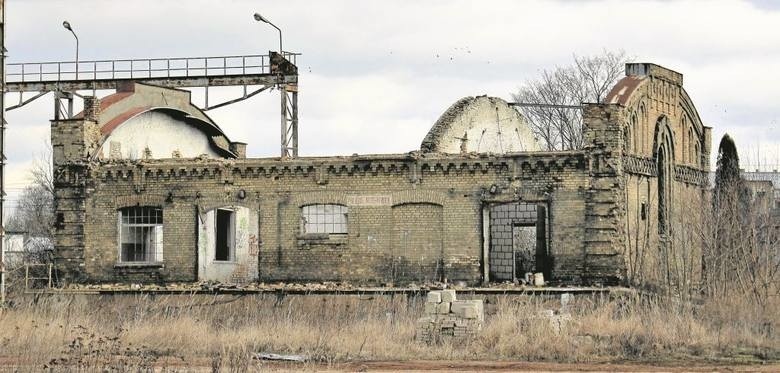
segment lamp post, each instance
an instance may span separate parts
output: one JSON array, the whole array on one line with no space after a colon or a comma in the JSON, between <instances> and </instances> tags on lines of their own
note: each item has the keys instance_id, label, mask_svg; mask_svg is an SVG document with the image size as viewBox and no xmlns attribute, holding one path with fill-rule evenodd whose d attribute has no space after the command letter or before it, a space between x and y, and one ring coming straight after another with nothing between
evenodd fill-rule
<instances>
[{"instance_id":1,"label":"lamp post","mask_svg":"<svg viewBox=\"0 0 780 373\"><path fill-rule=\"evenodd\" d=\"M68 21L63 21L63 27L68 30L72 33L76 41L76 51L75 64L75 68L76 80L78 80L79 60L79 40L73 29Z\"/></svg>"},{"instance_id":2,"label":"lamp post","mask_svg":"<svg viewBox=\"0 0 780 373\"><path fill-rule=\"evenodd\" d=\"M268 24L277 29L277 30L279 34L279 52L281 56L283 54L282 41L282 32L279 27L278 27L258 13L254 13L254 19L259 22L263 22Z\"/></svg>"}]
</instances>

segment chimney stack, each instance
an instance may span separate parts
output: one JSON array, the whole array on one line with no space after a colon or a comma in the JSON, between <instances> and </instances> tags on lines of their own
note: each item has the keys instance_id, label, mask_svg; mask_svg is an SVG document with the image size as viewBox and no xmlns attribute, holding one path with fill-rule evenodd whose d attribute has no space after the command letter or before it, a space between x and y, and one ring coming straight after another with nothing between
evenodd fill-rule
<instances>
[{"instance_id":1,"label":"chimney stack","mask_svg":"<svg viewBox=\"0 0 780 373\"><path fill-rule=\"evenodd\" d=\"M100 114L100 99L94 96L84 96L84 119L92 121L97 122Z\"/></svg>"}]
</instances>

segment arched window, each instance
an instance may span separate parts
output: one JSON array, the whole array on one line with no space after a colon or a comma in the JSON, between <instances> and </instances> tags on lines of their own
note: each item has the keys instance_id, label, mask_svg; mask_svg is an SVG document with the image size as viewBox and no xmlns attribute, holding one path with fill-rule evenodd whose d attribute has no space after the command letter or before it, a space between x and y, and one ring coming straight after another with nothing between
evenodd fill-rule
<instances>
[{"instance_id":1,"label":"arched window","mask_svg":"<svg viewBox=\"0 0 780 373\"><path fill-rule=\"evenodd\" d=\"M674 160L674 137L666 116L662 116L656 123L655 138L655 152L658 182L658 233L664 235L669 233L670 225L672 187Z\"/></svg>"},{"instance_id":2,"label":"arched window","mask_svg":"<svg viewBox=\"0 0 780 373\"><path fill-rule=\"evenodd\" d=\"M119 211L119 263L151 263L162 262L163 258L163 211L161 207L147 206L122 207Z\"/></svg>"},{"instance_id":3,"label":"arched window","mask_svg":"<svg viewBox=\"0 0 780 373\"><path fill-rule=\"evenodd\" d=\"M638 121L636 113L632 113L630 124L628 143L629 143L629 151L636 152L638 146L636 140L637 133L641 135L641 129L638 128Z\"/></svg>"},{"instance_id":4,"label":"arched window","mask_svg":"<svg viewBox=\"0 0 780 373\"><path fill-rule=\"evenodd\" d=\"M693 136L693 132L691 128L689 126L688 131L688 138L687 145L688 145L686 149L687 153L686 158L687 156L687 162L691 164L695 163L694 148L695 140Z\"/></svg>"},{"instance_id":5,"label":"arched window","mask_svg":"<svg viewBox=\"0 0 780 373\"><path fill-rule=\"evenodd\" d=\"M302 233L307 234L314 234L318 233L331 234L344 234L348 233L348 223L347 225L348 209L346 206L334 204L314 204L301 207L302 229Z\"/></svg>"},{"instance_id":6,"label":"arched window","mask_svg":"<svg viewBox=\"0 0 780 373\"><path fill-rule=\"evenodd\" d=\"M624 127L623 132L623 149L624 153L630 153L631 151L631 135L630 124L626 124Z\"/></svg>"},{"instance_id":7,"label":"arched window","mask_svg":"<svg viewBox=\"0 0 780 373\"><path fill-rule=\"evenodd\" d=\"M640 153L644 153L647 148L647 138L650 136L648 132L647 123L646 112L645 108L644 103L641 103L639 111L639 120L641 129L640 131L640 137L637 141L637 146Z\"/></svg>"}]
</instances>

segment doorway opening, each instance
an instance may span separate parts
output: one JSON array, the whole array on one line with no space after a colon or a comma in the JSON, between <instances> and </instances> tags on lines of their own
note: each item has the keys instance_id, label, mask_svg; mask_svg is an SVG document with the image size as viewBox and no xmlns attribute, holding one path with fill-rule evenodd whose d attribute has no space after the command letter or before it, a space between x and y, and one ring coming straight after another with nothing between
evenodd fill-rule
<instances>
[{"instance_id":1,"label":"doorway opening","mask_svg":"<svg viewBox=\"0 0 780 373\"><path fill-rule=\"evenodd\" d=\"M223 209L219 209L216 211L215 224L216 231L215 250L214 261L231 261L235 259L235 213L233 210Z\"/></svg>"},{"instance_id":2,"label":"doorway opening","mask_svg":"<svg viewBox=\"0 0 780 373\"><path fill-rule=\"evenodd\" d=\"M542 272L546 278L550 279L551 269L551 261L548 252L548 244L547 207L542 204L523 202L513 202L496 205L492 205L484 210L490 215L484 220L488 225L484 231L487 253L485 257L486 265L485 275L488 281L515 281L525 277L526 273Z\"/></svg>"}]
</instances>

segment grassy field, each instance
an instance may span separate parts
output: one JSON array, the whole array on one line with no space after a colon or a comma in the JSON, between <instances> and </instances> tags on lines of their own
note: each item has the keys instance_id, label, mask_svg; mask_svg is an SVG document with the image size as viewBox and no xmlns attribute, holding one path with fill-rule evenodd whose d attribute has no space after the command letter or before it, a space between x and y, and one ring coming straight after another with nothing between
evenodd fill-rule
<instances>
[{"instance_id":1,"label":"grassy field","mask_svg":"<svg viewBox=\"0 0 780 373\"><path fill-rule=\"evenodd\" d=\"M559 308L557 299L534 297L490 297L485 326L479 337L464 343L427 346L414 342L415 320L422 315L422 300L382 297L324 296L288 296L280 300L273 296L114 296L47 296L15 297L11 307L0 311L0 364L21 366L26 369L83 370L103 369L134 370L147 367L175 369L195 364L207 370L240 371L257 368L259 362L251 357L258 352L306 355L310 360L308 367L335 366L362 361L454 360L495 361L510 360L575 363L620 362L704 362L725 364L772 362L780 358L780 341L776 332L780 319L776 304L763 307L751 306L727 299L693 306L660 299L637 299L578 296L569 306L571 321L558 325L537 316L541 310Z\"/></svg>"}]
</instances>

